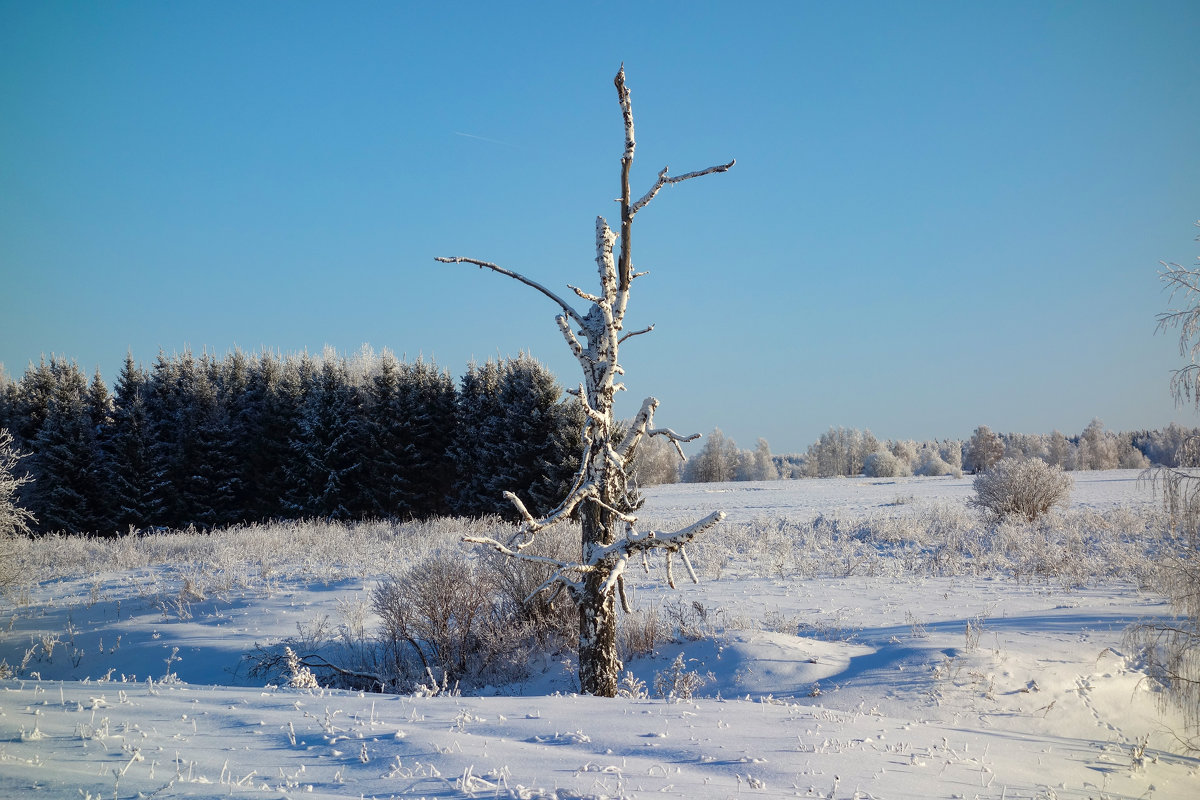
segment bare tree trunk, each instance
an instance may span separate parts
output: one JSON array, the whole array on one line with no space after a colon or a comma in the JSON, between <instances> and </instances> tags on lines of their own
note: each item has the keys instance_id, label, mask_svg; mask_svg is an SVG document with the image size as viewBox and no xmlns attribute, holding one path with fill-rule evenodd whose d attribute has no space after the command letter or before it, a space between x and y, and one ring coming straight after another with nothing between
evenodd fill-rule
<instances>
[{"instance_id":1,"label":"bare tree trunk","mask_svg":"<svg viewBox=\"0 0 1200 800\"><path fill-rule=\"evenodd\" d=\"M566 591L579 608L579 672L582 692L602 696L615 696L621 666L616 649L616 596L628 612L623 574L630 557L661 549L666 556L668 582L674 587L671 556L678 552L692 579L696 580L684 547L698 534L720 522L724 512L716 512L682 530L671 533L637 531L636 507L628 489L628 469L640 441L646 436L664 436L674 443L682 459L679 442L698 438L698 434L682 437L667 428L654 428L653 417L659 401L647 397L622 442L614 446L613 396L623 387L617 380L624 374L618 360L619 346L629 338L650 332L653 327L624 333L624 320L633 281L646 273L633 272L631 241L633 219L664 186L732 168L734 161L672 178L665 167L649 191L635 203L630 195L630 172L636 147L631 102L622 67L614 80L625 126L625 146L621 161L621 236L612 231L602 216L596 219L596 259L600 282L600 294L591 294L571 285L573 293L591 305L583 314L548 288L520 274L488 262L466 257L437 258L444 263L469 263L511 277L545 295L562 309L555 322L581 367L584 380L575 392L587 415L580 470L567 497L544 518L535 519L516 495L505 493L524 519L516 533L504 542L485 537L467 540L490 546L507 556L550 566L554 573L538 590ZM559 561L523 552L541 529L577 514L582 521L581 558L578 562ZM621 241L619 256L613 250L618 237Z\"/></svg>"}]
</instances>

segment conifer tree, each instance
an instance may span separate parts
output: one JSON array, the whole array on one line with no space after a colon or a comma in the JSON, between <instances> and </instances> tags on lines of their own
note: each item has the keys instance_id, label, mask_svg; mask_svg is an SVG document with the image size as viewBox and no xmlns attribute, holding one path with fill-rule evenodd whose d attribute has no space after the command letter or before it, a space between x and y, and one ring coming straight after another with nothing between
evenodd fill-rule
<instances>
[{"instance_id":1,"label":"conifer tree","mask_svg":"<svg viewBox=\"0 0 1200 800\"><path fill-rule=\"evenodd\" d=\"M302 516L310 515L331 519L349 519L362 516L362 497L356 489L363 472L363 464L356 446L362 439L359 409L361 400L357 387L351 384L345 360L326 354L307 396L293 446L298 460L293 508Z\"/></svg>"},{"instance_id":2,"label":"conifer tree","mask_svg":"<svg viewBox=\"0 0 1200 800\"><path fill-rule=\"evenodd\" d=\"M188 452L188 465L181 488L183 513L182 523L207 528L238 521L241 514L236 505L240 483L234 449L235 445L229 417L219 389L219 364L206 355L200 361L191 386L192 391L185 408L185 426L189 429L191 446Z\"/></svg>"},{"instance_id":3,"label":"conifer tree","mask_svg":"<svg viewBox=\"0 0 1200 800\"><path fill-rule=\"evenodd\" d=\"M113 400L100 372L97 368L88 387L85 398L85 411L88 430L86 449L87 470L80 488L89 514L86 530L110 536L117 530L114 519L109 480L111 469L106 448L104 444L112 425Z\"/></svg>"},{"instance_id":4,"label":"conifer tree","mask_svg":"<svg viewBox=\"0 0 1200 800\"><path fill-rule=\"evenodd\" d=\"M366 386L363 407L363 458L369 465L360 484L364 506L371 515L381 517L401 517L413 515L413 482L418 478L410 467L414 445L408 430L410 410L405 402L409 377L403 373L399 361L389 352L384 352Z\"/></svg>"},{"instance_id":5,"label":"conifer tree","mask_svg":"<svg viewBox=\"0 0 1200 800\"><path fill-rule=\"evenodd\" d=\"M54 365L55 386L47 407L46 415L35 439L31 464L37 490L29 502L30 509L38 519L41 532L91 532L92 509L88 505L86 486L96 444L86 405L87 383L82 372L74 362L56 361Z\"/></svg>"},{"instance_id":6,"label":"conifer tree","mask_svg":"<svg viewBox=\"0 0 1200 800\"><path fill-rule=\"evenodd\" d=\"M447 371L439 370L435 363L418 358L416 362L402 366L406 378L401 385L406 394L405 400L407 437L411 446L406 451L409 457L407 468L409 475L410 502L414 515L421 517L447 513L446 503L454 476L454 466L449 452L456 426L455 420L457 391L454 380Z\"/></svg>"},{"instance_id":7,"label":"conifer tree","mask_svg":"<svg viewBox=\"0 0 1200 800\"><path fill-rule=\"evenodd\" d=\"M195 368L194 359L190 352L169 359L161 350L151 370L146 403L150 426L151 483L148 489L148 524L157 527L183 527L187 525L188 509L183 489L186 483L192 451L192 433L188 405L192 399Z\"/></svg>"},{"instance_id":8,"label":"conifer tree","mask_svg":"<svg viewBox=\"0 0 1200 800\"><path fill-rule=\"evenodd\" d=\"M501 468L500 463L504 458L498 444L503 440L497 422L500 416L499 391L501 367L490 359L482 365L471 362L461 379L457 399L455 419L457 423L452 451L455 468L455 494L453 502L454 513L467 516L477 516L507 511L500 503L488 478L489 474Z\"/></svg>"},{"instance_id":9,"label":"conifer tree","mask_svg":"<svg viewBox=\"0 0 1200 800\"><path fill-rule=\"evenodd\" d=\"M106 481L110 519L113 528L120 532L149 525L149 494L152 484L150 424L146 403L148 375L144 368L134 362L131 352L127 354L116 383L111 425L106 430L101 442L107 468Z\"/></svg>"},{"instance_id":10,"label":"conifer tree","mask_svg":"<svg viewBox=\"0 0 1200 800\"><path fill-rule=\"evenodd\" d=\"M288 468L293 451L290 442L294 438L300 400L300 392L296 372L283 359L264 351L247 369L246 386L239 399L232 405L232 423L239 438L239 457L241 465L242 495L240 505L247 520L266 520L289 516L283 503L289 487Z\"/></svg>"},{"instance_id":11,"label":"conifer tree","mask_svg":"<svg viewBox=\"0 0 1200 800\"><path fill-rule=\"evenodd\" d=\"M48 363L44 355L36 366L31 363L27 368L16 388L12 411L16 425L10 429L18 445L27 449L31 447L47 415L50 401L55 389L58 358L53 355Z\"/></svg>"}]
</instances>

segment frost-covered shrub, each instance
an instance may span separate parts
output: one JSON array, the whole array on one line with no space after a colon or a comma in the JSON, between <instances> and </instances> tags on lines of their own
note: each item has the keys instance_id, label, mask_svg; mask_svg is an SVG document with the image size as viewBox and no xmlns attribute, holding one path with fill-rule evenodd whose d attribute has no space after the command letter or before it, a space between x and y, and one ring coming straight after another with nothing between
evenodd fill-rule
<instances>
[{"instance_id":1,"label":"frost-covered shrub","mask_svg":"<svg viewBox=\"0 0 1200 800\"><path fill-rule=\"evenodd\" d=\"M300 659L289 645L285 650L284 657L286 661L287 675L287 684L290 688L309 689L319 689L320 687L310 668L302 663Z\"/></svg>"},{"instance_id":2,"label":"frost-covered shrub","mask_svg":"<svg viewBox=\"0 0 1200 800\"><path fill-rule=\"evenodd\" d=\"M878 478L901 477L910 474L907 463L903 462L892 453L886 450L881 450L868 455L864 461L863 474L868 477Z\"/></svg>"},{"instance_id":3,"label":"frost-covered shrub","mask_svg":"<svg viewBox=\"0 0 1200 800\"><path fill-rule=\"evenodd\" d=\"M463 557L461 552L437 553L414 565L400 575L384 579L372 593L372 608L381 619L383 642L392 679L401 685L418 681L429 675L452 684L462 681L475 683L511 668L524 639L511 608L507 607L490 571Z\"/></svg>"},{"instance_id":4,"label":"frost-covered shrub","mask_svg":"<svg viewBox=\"0 0 1200 800\"><path fill-rule=\"evenodd\" d=\"M679 653L669 667L657 673L654 680L654 686L656 694L664 699L674 702L684 702L692 699L695 693L706 684L707 680L694 670L688 670L683 654Z\"/></svg>"},{"instance_id":5,"label":"frost-covered shrub","mask_svg":"<svg viewBox=\"0 0 1200 800\"><path fill-rule=\"evenodd\" d=\"M1053 467L1038 459L1019 460L1006 458L999 461L987 471L977 476L973 484L976 496L969 502L999 517L1017 516L1032 522L1056 505L1066 505L1074 480L1057 467Z\"/></svg>"},{"instance_id":6,"label":"frost-covered shrub","mask_svg":"<svg viewBox=\"0 0 1200 800\"><path fill-rule=\"evenodd\" d=\"M483 555L483 566L490 574L490 580L502 595L506 608L511 609L516 618L517 627L525 630L536 639L539 648L548 651L559 651L573 647L578 635L579 618L576 604L562 592L556 599L550 591L539 591L556 571L552 565L508 558L492 550ZM561 524L541 531L532 545L523 550L527 554L567 562L578 559L580 534L578 526Z\"/></svg>"},{"instance_id":7,"label":"frost-covered shrub","mask_svg":"<svg viewBox=\"0 0 1200 800\"><path fill-rule=\"evenodd\" d=\"M23 457L13 446L13 437L6 428L0 428L0 593L6 592L19 582L22 573L18 565L16 556L17 550L16 537L29 532L29 522L33 521L32 515L18 504L16 495L19 488L29 480L25 477L15 477L14 472L17 462Z\"/></svg>"},{"instance_id":8,"label":"frost-covered shrub","mask_svg":"<svg viewBox=\"0 0 1200 800\"><path fill-rule=\"evenodd\" d=\"M944 460L938 452L928 449L922 452L921 462L915 470L915 474L921 476L936 477L950 475L954 475L954 468Z\"/></svg>"}]
</instances>

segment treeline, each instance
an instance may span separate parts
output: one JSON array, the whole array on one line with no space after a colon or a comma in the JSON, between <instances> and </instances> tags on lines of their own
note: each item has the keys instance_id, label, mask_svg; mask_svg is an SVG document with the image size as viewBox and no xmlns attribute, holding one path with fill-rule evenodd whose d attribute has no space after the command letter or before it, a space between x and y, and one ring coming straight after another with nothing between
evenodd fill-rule
<instances>
[{"instance_id":1,"label":"treeline","mask_svg":"<svg viewBox=\"0 0 1200 800\"><path fill-rule=\"evenodd\" d=\"M802 454L772 455L768 443L760 438L754 450L742 450L718 428L709 435L701 451L672 479L698 482L787 478L852 476L883 477L960 475L984 471L1003 458L1037 458L1066 470L1100 470L1124 468L1144 468L1153 464L1173 467L1181 465L1181 457L1200 440L1200 428L1185 428L1174 423L1163 429L1120 433L1106 430L1100 419L1094 419L1079 435L1069 436L1057 431L1047 434L995 433L986 425L979 426L968 440L879 440L868 430L830 428ZM664 461L658 482L672 481Z\"/></svg>"},{"instance_id":2,"label":"treeline","mask_svg":"<svg viewBox=\"0 0 1200 800\"><path fill-rule=\"evenodd\" d=\"M37 517L36 530L111 534L150 528L206 528L243 522L293 518L418 518L441 514L512 514L501 493L515 490L534 514L551 508L565 492L577 468L583 419L576 400L566 401L552 373L530 356L470 365L459 382L432 363L420 359L411 363L366 350L350 359L328 350L323 356L231 353L223 358L160 353L149 370L127 356L112 394L98 371L89 381L75 362L54 356L30 367L18 381L0 376L0 428L8 428L25 454L17 470L33 479L20 488L19 503Z\"/></svg>"}]
</instances>

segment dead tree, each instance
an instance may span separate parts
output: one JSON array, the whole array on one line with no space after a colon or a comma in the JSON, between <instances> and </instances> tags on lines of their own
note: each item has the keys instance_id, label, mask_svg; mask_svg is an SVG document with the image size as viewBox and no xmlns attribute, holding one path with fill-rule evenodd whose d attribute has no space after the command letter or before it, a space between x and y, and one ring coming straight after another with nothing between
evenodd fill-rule
<instances>
[{"instance_id":1,"label":"dead tree","mask_svg":"<svg viewBox=\"0 0 1200 800\"><path fill-rule=\"evenodd\" d=\"M672 177L664 167L649 190L636 201L630 195L630 174L635 152L634 121L623 66L614 80L624 120L625 144L621 160L620 235L613 231L602 216L597 218L595 247L600 283L597 295L567 285L589 307L584 313L546 287L522 275L489 262L464 257L438 258L443 263L470 263L514 279L545 295L562 310L555 318L559 329L582 369L584 381L574 391L586 413L581 463L567 497L544 517L534 518L519 497L507 491L504 496L515 506L523 520L516 532L504 542L491 537L466 540L491 547L508 557L545 564L553 573L537 591L566 592L579 608L579 675L582 692L600 696L616 696L620 663L617 655L615 598L619 595L624 611L630 611L623 574L631 558L645 560L652 549L664 552L668 582L674 587L672 556L678 554L693 581L697 580L685 548L696 535L722 521L724 513L718 511L676 532L642 531L637 528L636 505L627 469L642 438L662 435L673 442L682 459L680 443L698 438L699 434L684 437L653 424L658 401L648 397L620 440L613 411L614 393L623 389L618 350L627 339L650 332L654 326L626 332L624 322L633 281L647 273L634 271L631 242L633 220L665 186L732 168L735 161ZM576 515L581 520L581 556L578 562L559 561L526 552L541 530Z\"/></svg>"}]
</instances>

